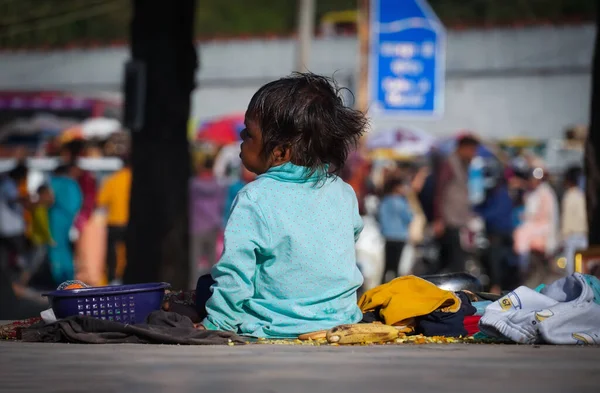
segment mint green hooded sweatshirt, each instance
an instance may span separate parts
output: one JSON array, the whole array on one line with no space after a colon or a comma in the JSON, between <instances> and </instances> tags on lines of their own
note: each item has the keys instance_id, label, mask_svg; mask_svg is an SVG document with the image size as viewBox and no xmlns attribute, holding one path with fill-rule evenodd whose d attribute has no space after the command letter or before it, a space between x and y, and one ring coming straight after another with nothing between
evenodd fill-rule
<instances>
[{"instance_id":1,"label":"mint green hooded sweatshirt","mask_svg":"<svg viewBox=\"0 0 600 393\"><path fill-rule=\"evenodd\" d=\"M206 305L208 316L202 323L208 330L224 330L257 337L294 337L300 334L326 329L342 324L357 323L363 318L357 303L357 290L364 281L356 263L355 242L363 228L355 193L350 186L334 175L320 182L318 174L307 176L307 168L288 163L271 169L243 188L236 197L225 232L224 252L220 260L214 267L211 274L216 283L212 287L212 295Z\"/></svg>"}]
</instances>

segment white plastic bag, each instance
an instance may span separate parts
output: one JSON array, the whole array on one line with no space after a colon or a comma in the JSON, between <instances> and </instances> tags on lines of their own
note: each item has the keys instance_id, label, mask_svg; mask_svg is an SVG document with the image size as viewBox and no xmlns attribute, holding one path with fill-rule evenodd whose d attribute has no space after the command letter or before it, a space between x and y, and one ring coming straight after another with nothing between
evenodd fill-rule
<instances>
[{"instance_id":1,"label":"white plastic bag","mask_svg":"<svg viewBox=\"0 0 600 393\"><path fill-rule=\"evenodd\" d=\"M380 233L378 224L374 217L368 215L363 217L364 228L355 246L357 259L357 263L364 277L364 289L369 290L381 284L381 280L384 268L384 249L385 241Z\"/></svg>"}]
</instances>

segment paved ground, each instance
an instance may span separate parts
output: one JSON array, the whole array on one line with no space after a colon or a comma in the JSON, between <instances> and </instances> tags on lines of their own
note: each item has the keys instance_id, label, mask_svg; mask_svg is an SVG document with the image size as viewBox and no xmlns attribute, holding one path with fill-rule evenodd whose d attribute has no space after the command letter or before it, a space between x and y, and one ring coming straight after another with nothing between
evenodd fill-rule
<instances>
[{"instance_id":1,"label":"paved ground","mask_svg":"<svg viewBox=\"0 0 600 393\"><path fill-rule=\"evenodd\" d=\"M599 392L600 386L600 347L574 347L458 344L452 345L419 345L356 347L317 347L270 345L203 347L148 345L83 345L0 342L0 392L175 392L244 392L337 393L405 392L516 393L520 392L567 393Z\"/></svg>"}]
</instances>

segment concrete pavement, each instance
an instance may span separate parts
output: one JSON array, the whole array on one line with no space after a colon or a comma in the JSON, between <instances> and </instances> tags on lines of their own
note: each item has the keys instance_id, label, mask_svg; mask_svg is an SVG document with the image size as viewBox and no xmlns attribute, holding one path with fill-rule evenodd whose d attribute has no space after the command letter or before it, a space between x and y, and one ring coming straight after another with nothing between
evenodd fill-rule
<instances>
[{"instance_id":1,"label":"concrete pavement","mask_svg":"<svg viewBox=\"0 0 600 393\"><path fill-rule=\"evenodd\" d=\"M155 345L89 345L0 342L0 392L196 392L299 392L355 393L390 392L531 393L571 393L598 392L600 388L600 347L489 345L467 344L439 345L406 345L339 347L323 346L317 347L277 345L215 346L198 347Z\"/></svg>"}]
</instances>

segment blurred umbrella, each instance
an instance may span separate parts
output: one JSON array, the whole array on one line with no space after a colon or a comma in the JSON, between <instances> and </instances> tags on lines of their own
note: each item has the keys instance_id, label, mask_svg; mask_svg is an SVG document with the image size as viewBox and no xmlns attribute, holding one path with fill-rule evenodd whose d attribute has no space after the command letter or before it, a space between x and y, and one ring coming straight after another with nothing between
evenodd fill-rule
<instances>
[{"instance_id":1,"label":"blurred umbrella","mask_svg":"<svg viewBox=\"0 0 600 393\"><path fill-rule=\"evenodd\" d=\"M82 127L80 126L75 126L65 130L59 135L58 140L60 144L65 144L75 140L79 140L84 139Z\"/></svg>"},{"instance_id":2,"label":"blurred umbrella","mask_svg":"<svg viewBox=\"0 0 600 393\"><path fill-rule=\"evenodd\" d=\"M244 123L244 114L235 114L210 120L201 124L197 133L196 139L199 141L212 143L220 145L225 145L240 141L240 132L245 128Z\"/></svg>"},{"instance_id":3,"label":"blurred umbrella","mask_svg":"<svg viewBox=\"0 0 600 393\"><path fill-rule=\"evenodd\" d=\"M410 154L402 154L397 152L393 149L376 149L369 152L368 157L374 160L389 160L407 162L414 162L416 159L416 155Z\"/></svg>"},{"instance_id":4,"label":"blurred umbrella","mask_svg":"<svg viewBox=\"0 0 600 393\"><path fill-rule=\"evenodd\" d=\"M97 118L91 118L78 125L68 128L61 133L58 140L63 144L78 139L95 139L106 140L112 135L121 131L122 127L120 122L116 119L104 118L101 117Z\"/></svg>"},{"instance_id":5,"label":"blurred umbrella","mask_svg":"<svg viewBox=\"0 0 600 393\"><path fill-rule=\"evenodd\" d=\"M107 139L113 134L119 132L122 128L121 124L118 120L109 118L100 117L96 118L92 118L85 121L81 124L81 128L82 136L86 139Z\"/></svg>"},{"instance_id":6,"label":"blurred umbrella","mask_svg":"<svg viewBox=\"0 0 600 393\"><path fill-rule=\"evenodd\" d=\"M0 129L0 141L4 141L11 137L18 136L35 136L37 135L41 137L58 135L63 130L76 124L76 122L70 119L61 118L54 115L44 114L39 114L29 118L19 118L7 124Z\"/></svg>"},{"instance_id":7,"label":"blurred umbrella","mask_svg":"<svg viewBox=\"0 0 600 393\"><path fill-rule=\"evenodd\" d=\"M430 134L422 130L405 128L395 128L397 129L379 131L370 135L367 141L367 149L374 151L385 151L387 155L391 155L401 157L412 157L427 154L430 150L435 142L435 138Z\"/></svg>"}]
</instances>

